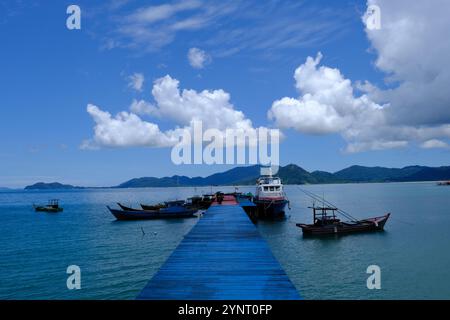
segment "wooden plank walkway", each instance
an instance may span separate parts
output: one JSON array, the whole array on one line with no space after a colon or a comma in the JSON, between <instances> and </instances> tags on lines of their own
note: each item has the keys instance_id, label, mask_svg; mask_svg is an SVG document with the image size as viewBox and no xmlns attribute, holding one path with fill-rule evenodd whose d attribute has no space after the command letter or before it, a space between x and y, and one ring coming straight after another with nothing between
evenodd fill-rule
<instances>
[{"instance_id":1,"label":"wooden plank walkway","mask_svg":"<svg viewBox=\"0 0 450 320\"><path fill-rule=\"evenodd\" d=\"M221 205L214 203L186 236L165 263L149 282L137 298L139 299L188 300L261 300L267 299L274 300L298 300L300 296L280 265L271 252L269 247L245 213L242 207L238 205L233 197L226 196Z\"/></svg>"}]
</instances>

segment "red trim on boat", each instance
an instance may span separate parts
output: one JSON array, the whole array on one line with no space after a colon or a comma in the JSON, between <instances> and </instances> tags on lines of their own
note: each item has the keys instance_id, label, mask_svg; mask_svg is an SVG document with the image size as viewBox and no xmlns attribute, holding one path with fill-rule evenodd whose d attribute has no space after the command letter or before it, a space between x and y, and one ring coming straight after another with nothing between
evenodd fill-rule
<instances>
[{"instance_id":1,"label":"red trim on boat","mask_svg":"<svg viewBox=\"0 0 450 320\"><path fill-rule=\"evenodd\" d=\"M255 198L255 200L272 201L288 200L283 197L258 197L260 198Z\"/></svg>"}]
</instances>

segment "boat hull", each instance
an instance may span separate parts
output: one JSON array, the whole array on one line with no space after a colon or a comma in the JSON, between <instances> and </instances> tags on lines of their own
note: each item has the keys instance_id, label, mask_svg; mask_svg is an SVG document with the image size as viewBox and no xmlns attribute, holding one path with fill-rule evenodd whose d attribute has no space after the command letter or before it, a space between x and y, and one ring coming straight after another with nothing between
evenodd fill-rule
<instances>
[{"instance_id":1,"label":"boat hull","mask_svg":"<svg viewBox=\"0 0 450 320\"><path fill-rule=\"evenodd\" d=\"M260 198L256 198L252 200L256 206L256 214L258 218L281 218L285 216L285 208L288 203L288 200L281 198L274 199L266 198L262 199Z\"/></svg>"},{"instance_id":2,"label":"boat hull","mask_svg":"<svg viewBox=\"0 0 450 320\"><path fill-rule=\"evenodd\" d=\"M58 213L63 211L63 208L59 208L43 207L34 207L35 211L38 212L54 213Z\"/></svg>"},{"instance_id":3,"label":"boat hull","mask_svg":"<svg viewBox=\"0 0 450 320\"><path fill-rule=\"evenodd\" d=\"M173 212L165 210L155 210L149 211L151 210L130 211L113 209L108 207L109 210L117 220L139 220L162 219L167 219L184 218L193 217L197 210L188 209L182 210L173 211Z\"/></svg>"},{"instance_id":4,"label":"boat hull","mask_svg":"<svg viewBox=\"0 0 450 320\"><path fill-rule=\"evenodd\" d=\"M303 235L308 236L315 236L338 235L342 235L356 233L369 232L380 231L384 230L384 226L389 218L390 214L386 214L388 215L363 220L353 223L349 223L341 222L322 226L318 226L309 224L295 224L302 229Z\"/></svg>"}]
</instances>

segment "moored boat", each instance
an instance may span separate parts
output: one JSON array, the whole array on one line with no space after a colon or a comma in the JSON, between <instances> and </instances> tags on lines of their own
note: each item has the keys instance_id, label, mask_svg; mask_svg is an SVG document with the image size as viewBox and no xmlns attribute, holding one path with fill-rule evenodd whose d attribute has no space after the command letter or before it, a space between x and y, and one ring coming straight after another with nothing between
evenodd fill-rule
<instances>
[{"instance_id":1,"label":"moored boat","mask_svg":"<svg viewBox=\"0 0 450 320\"><path fill-rule=\"evenodd\" d=\"M186 209L175 212L173 211L170 212L158 210L151 211L147 210L135 211L129 211L113 209L108 206L108 208L112 214L116 217L117 220L134 220L157 219L163 219L180 218L184 218L193 217L197 210L191 209Z\"/></svg>"},{"instance_id":2,"label":"moored boat","mask_svg":"<svg viewBox=\"0 0 450 320\"><path fill-rule=\"evenodd\" d=\"M192 197L187 199L187 204L200 210L205 210L209 208L213 201L214 197L213 195L204 195L202 196L194 196Z\"/></svg>"},{"instance_id":3,"label":"moored boat","mask_svg":"<svg viewBox=\"0 0 450 320\"><path fill-rule=\"evenodd\" d=\"M364 232L379 231L383 230L386 223L390 216L390 212L385 215L361 220L354 219L344 222L337 218L336 213L340 209L333 207L318 207L314 206L310 207L313 211L313 224L307 224L299 223L295 225L302 229L304 235L318 236L325 235L337 235L355 233Z\"/></svg>"},{"instance_id":4,"label":"moored boat","mask_svg":"<svg viewBox=\"0 0 450 320\"><path fill-rule=\"evenodd\" d=\"M271 172L266 176L261 176L257 181L256 194L253 199L253 203L255 204L257 208L256 212L257 218L279 218L285 216L285 207L289 202L284 192L283 185L279 177L273 177Z\"/></svg>"},{"instance_id":5,"label":"moored boat","mask_svg":"<svg viewBox=\"0 0 450 320\"><path fill-rule=\"evenodd\" d=\"M141 210L130 208L124 206L120 206L122 210L114 209L107 206L110 212L115 216L117 220L132 220L155 219L160 219L181 218L192 217L198 210L194 208L191 208L185 205L184 201L171 201L164 203L167 205L158 209L152 210Z\"/></svg>"},{"instance_id":6,"label":"moored boat","mask_svg":"<svg viewBox=\"0 0 450 320\"><path fill-rule=\"evenodd\" d=\"M57 199L51 199L53 200L49 200L48 204L44 206L41 206L33 205L33 209L34 208L36 212L59 213L58 212L63 212L63 208L59 206L59 200Z\"/></svg>"}]
</instances>

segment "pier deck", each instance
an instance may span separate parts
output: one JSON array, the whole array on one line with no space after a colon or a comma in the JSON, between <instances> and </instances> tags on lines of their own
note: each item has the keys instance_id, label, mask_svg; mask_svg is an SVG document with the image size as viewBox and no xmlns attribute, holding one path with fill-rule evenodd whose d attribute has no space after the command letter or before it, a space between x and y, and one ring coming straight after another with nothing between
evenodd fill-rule
<instances>
[{"instance_id":1,"label":"pier deck","mask_svg":"<svg viewBox=\"0 0 450 320\"><path fill-rule=\"evenodd\" d=\"M221 204L213 203L204 215L186 236L160 269L148 283L137 298L144 299L211 300L257 300L261 299L286 300L293 300L300 299L299 294L270 250L269 246L259 233L244 211L231 196L226 196Z\"/></svg>"}]
</instances>

